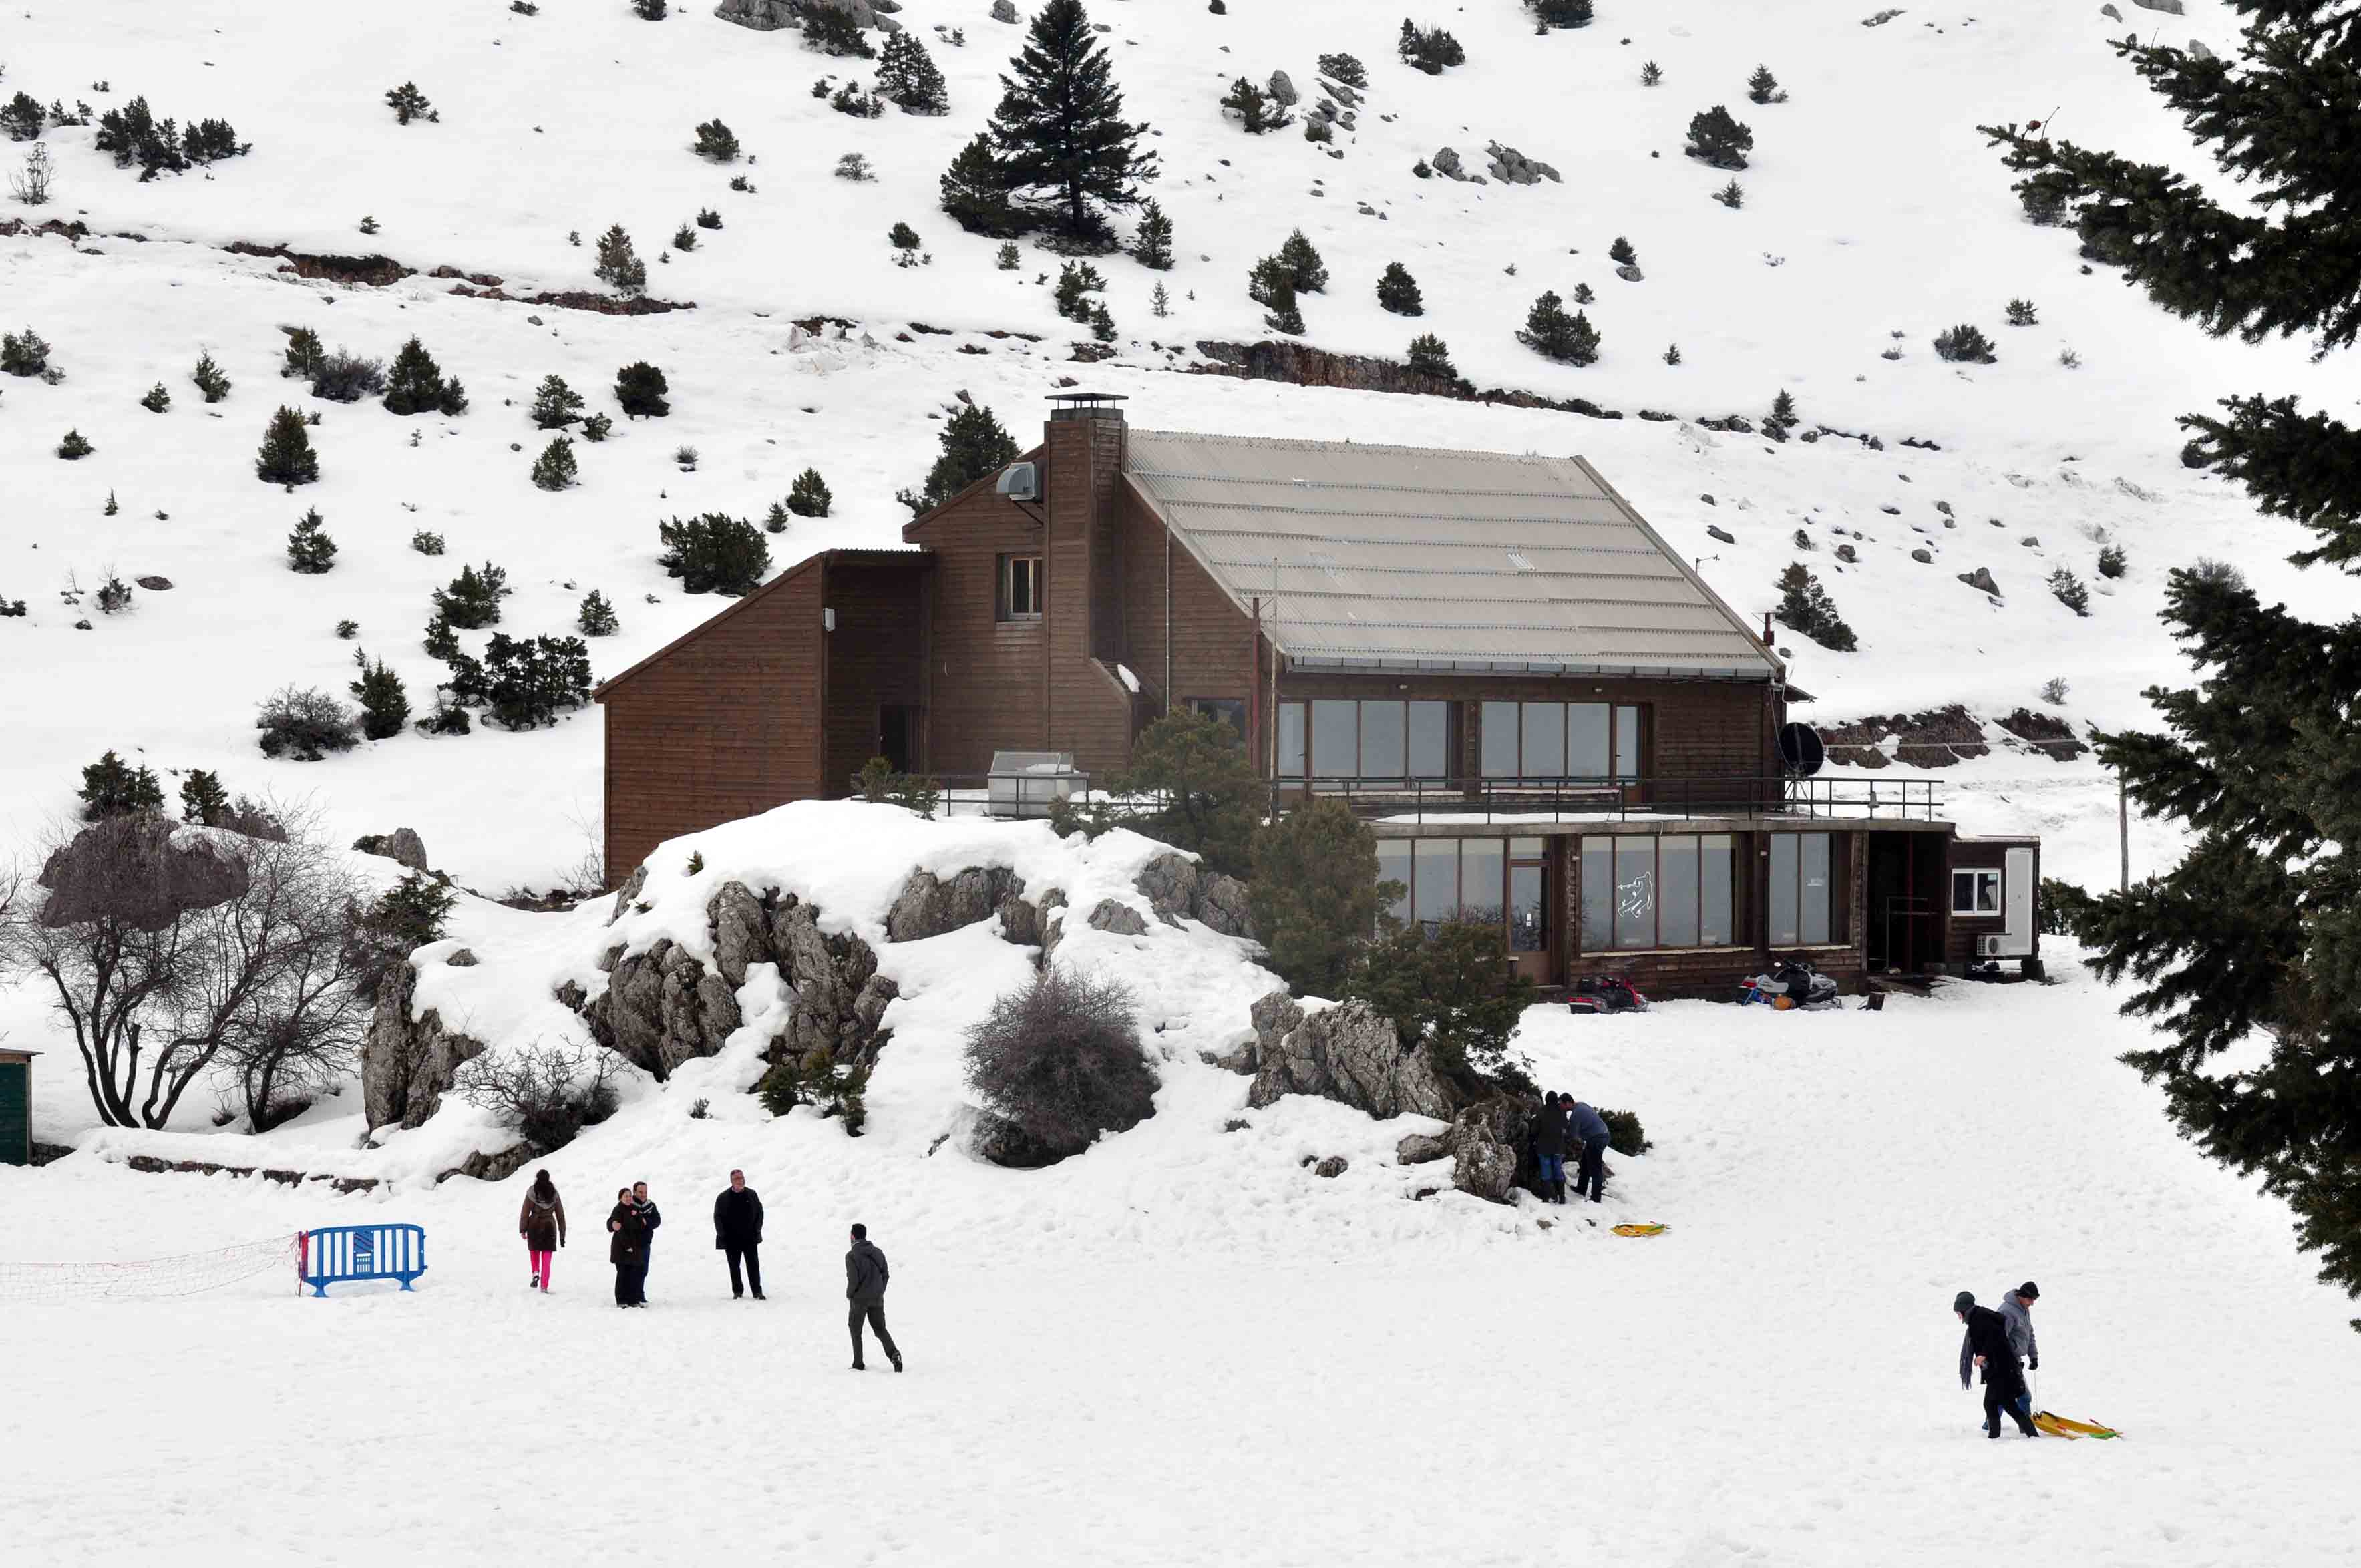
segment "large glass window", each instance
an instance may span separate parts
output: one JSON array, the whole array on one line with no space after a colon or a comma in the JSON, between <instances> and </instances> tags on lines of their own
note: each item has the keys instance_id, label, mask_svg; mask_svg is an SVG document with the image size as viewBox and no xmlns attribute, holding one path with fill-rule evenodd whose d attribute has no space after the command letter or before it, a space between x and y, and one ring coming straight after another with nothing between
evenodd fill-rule
<instances>
[{"instance_id":1,"label":"large glass window","mask_svg":"<svg viewBox=\"0 0 2361 1568\"><path fill-rule=\"evenodd\" d=\"M1734 923L1731 898L1734 839L1730 835L1588 836L1581 840L1580 869L1581 946L1586 952L1636 948L1717 947L1730 945Z\"/></svg>"},{"instance_id":2,"label":"large glass window","mask_svg":"<svg viewBox=\"0 0 2361 1568\"><path fill-rule=\"evenodd\" d=\"M1381 839L1378 842L1379 880L1401 882L1407 891L1390 908L1397 918L1430 924L1455 918L1501 926L1510 952L1540 952L1547 949L1551 922L1548 905L1548 839L1506 838Z\"/></svg>"},{"instance_id":3,"label":"large glass window","mask_svg":"<svg viewBox=\"0 0 2361 1568\"><path fill-rule=\"evenodd\" d=\"M1301 701L1280 704L1279 717L1278 756L1278 771L1280 777L1300 779L1306 775L1307 745L1305 705Z\"/></svg>"},{"instance_id":4,"label":"large glass window","mask_svg":"<svg viewBox=\"0 0 2361 1568\"><path fill-rule=\"evenodd\" d=\"M1504 841L1497 839L1470 839L1460 841L1460 916L1466 920L1497 922L1502 918L1504 897Z\"/></svg>"},{"instance_id":5,"label":"large glass window","mask_svg":"<svg viewBox=\"0 0 2361 1568\"><path fill-rule=\"evenodd\" d=\"M1830 834L1773 834L1769 836L1769 942L1774 946L1823 945L1834 941L1834 861Z\"/></svg>"},{"instance_id":6,"label":"large glass window","mask_svg":"<svg viewBox=\"0 0 2361 1568\"><path fill-rule=\"evenodd\" d=\"M1359 774L1363 779L1393 780L1406 776L1406 739L1404 705L1397 702L1365 702L1360 704Z\"/></svg>"},{"instance_id":7,"label":"large glass window","mask_svg":"<svg viewBox=\"0 0 2361 1568\"><path fill-rule=\"evenodd\" d=\"M1323 700L1312 703L1312 775L1316 778L1351 778L1359 774L1356 704L1349 700Z\"/></svg>"},{"instance_id":8,"label":"large glass window","mask_svg":"<svg viewBox=\"0 0 2361 1568\"><path fill-rule=\"evenodd\" d=\"M1394 918L1406 924L1411 919L1412 842L1407 839L1378 839L1377 846L1379 883L1392 882L1400 884L1400 893L1386 911Z\"/></svg>"},{"instance_id":9,"label":"large glass window","mask_svg":"<svg viewBox=\"0 0 2361 1568\"><path fill-rule=\"evenodd\" d=\"M1642 776L1641 709L1636 707L1593 703L1486 702L1482 705L1479 765L1485 778L1546 780L1568 779L1628 780Z\"/></svg>"},{"instance_id":10,"label":"large glass window","mask_svg":"<svg viewBox=\"0 0 2361 1568\"><path fill-rule=\"evenodd\" d=\"M1457 867L1458 840L1455 839L1415 839L1413 905L1416 919L1422 923L1447 920L1456 912L1459 895Z\"/></svg>"},{"instance_id":11,"label":"large glass window","mask_svg":"<svg viewBox=\"0 0 2361 1568\"><path fill-rule=\"evenodd\" d=\"M1410 770L1413 776L1427 779L1446 778L1452 772L1449 751L1450 704L1437 699L1407 702Z\"/></svg>"},{"instance_id":12,"label":"large glass window","mask_svg":"<svg viewBox=\"0 0 2361 1568\"><path fill-rule=\"evenodd\" d=\"M1356 699L1289 700L1279 705L1279 773L1280 777L1398 783L1408 779L1440 780L1449 773L1450 702L1439 700Z\"/></svg>"}]
</instances>

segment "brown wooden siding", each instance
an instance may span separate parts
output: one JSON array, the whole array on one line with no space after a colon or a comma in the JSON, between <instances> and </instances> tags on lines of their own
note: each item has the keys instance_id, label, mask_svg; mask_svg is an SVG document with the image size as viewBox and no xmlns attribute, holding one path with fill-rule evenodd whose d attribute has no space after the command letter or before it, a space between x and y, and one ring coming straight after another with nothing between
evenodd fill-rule
<instances>
[{"instance_id":1,"label":"brown wooden siding","mask_svg":"<svg viewBox=\"0 0 2361 1568\"><path fill-rule=\"evenodd\" d=\"M1177 707L1191 698L1227 698L1254 704L1254 685L1267 679L1267 663L1255 660L1256 641L1252 622L1187 550L1173 542L1159 518L1126 486L1118 492L1117 504L1123 521L1124 615L1128 635L1125 662L1156 697L1159 713L1167 700ZM1168 587L1170 609L1169 638L1167 617Z\"/></svg>"},{"instance_id":2,"label":"brown wooden siding","mask_svg":"<svg viewBox=\"0 0 2361 1568\"><path fill-rule=\"evenodd\" d=\"M800 568L736 614L719 621L609 690L604 697L607 871L610 881L620 882L664 839L824 793L820 766L821 574L816 562Z\"/></svg>"},{"instance_id":3,"label":"brown wooden siding","mask_svg":"<svg viewBox=\"0 0 2361 1568\"><path fill-rule=\"evenodd\" d=\"M1002 554L1046 554L1043 528L1023 509L987 488L972 492L929 520L919 538L936 560L927 586L926 751L930 770L952 775L983 774L996 749L1042 749L1047 743L1048 620L998 620L997 572ZM865 636L904 640L912 629L890 626L858 629ZM1050 566L1047 587L1055 587L1057 568ZM840 618L839 636L852 629Z\"/></svg>"},{"instance_id":4,"label":"brown wooden siding","mask_svg":"<svg viewBox=\"0 0 2361 1568\"><path fill-rule=\"evenodd\" d=\"M1938 905L1944 925L1943 954L1946 964L1958 968L1979 961L1975 951L1977 937L2004 933L2007 889L2004 883L2003 913L1992 916L1962 916L1952 914L1949 872L1954 870L1984 869L2005 870L2005 853L2011 849L2030 849L2034 851L2035 924L2030 944L2035 956L2038 956L2040 850L2038 840L1963 840L1954 838L1947 840L1944 874Z\"/></svg>"},{"instance_id":5,"label":"brown wooden siding","mask_svg":"<svg viewBox=\"0 0 2361 1568\"><path fill-rule=\"evenodd\" d=\"M835 557L826 561L823 580L824 608L834 612L838 630L827 634L823 793L831 796L846 792L851 778L880 748L880 709L888 704L923 709L926 693L921 582L931 558L915 553L900 561ZM928 768L920 725L918 754L912 759L913 769Z\"/></svg>"}]
</instances>

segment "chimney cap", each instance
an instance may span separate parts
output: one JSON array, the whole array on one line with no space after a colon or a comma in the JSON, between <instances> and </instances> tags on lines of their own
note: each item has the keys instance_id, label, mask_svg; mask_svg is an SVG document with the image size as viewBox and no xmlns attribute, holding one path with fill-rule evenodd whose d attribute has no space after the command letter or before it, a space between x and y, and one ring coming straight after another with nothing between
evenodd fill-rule
<instances>
[{"instance_id":1,"label":"chimney cap","mask_svg":"<svg viewBox=\"0 0 2361 1568\"><path fill-rule=\"evenodd\" d=\"M1048 395L1047 400L1073 407L1095 407L1128 400L1127 395L1090 392L1060 392Z\"/></svg>"}]
</instances>

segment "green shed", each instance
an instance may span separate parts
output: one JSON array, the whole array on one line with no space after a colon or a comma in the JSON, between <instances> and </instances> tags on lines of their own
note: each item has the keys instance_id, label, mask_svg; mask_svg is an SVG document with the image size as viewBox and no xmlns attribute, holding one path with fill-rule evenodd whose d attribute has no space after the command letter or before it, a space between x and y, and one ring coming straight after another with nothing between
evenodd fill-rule
<instances>
[{"instance_id":1,"label":"green shed","mask_svg":"<svg viewBox=\"0 0 2361 1568\"><path fill-rule=\"evenodd\" d=\"M25 1165L31 1164L31 1115L30 1074L32 1058L40 1053L0 1047L0 1164Z\"/></svg>"}]
</instances>

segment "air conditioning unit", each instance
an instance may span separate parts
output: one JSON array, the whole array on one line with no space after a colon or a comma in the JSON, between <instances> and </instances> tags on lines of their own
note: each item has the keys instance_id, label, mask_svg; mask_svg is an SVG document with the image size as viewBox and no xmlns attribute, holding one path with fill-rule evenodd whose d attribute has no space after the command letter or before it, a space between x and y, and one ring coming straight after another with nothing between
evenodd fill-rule
<instances>
[{"instance_id":1,"label":"air conditioning unit","mask_svg":"<svg viewBox=\"0 0 2361 1568\"><path fill-rule=\"evenodd\" d=\"M1979 958L1997 958L2004 956L2004 948L2006 938L2004 934L1979 935L1976 938L1976 953Z\"/></svg>"}]
</instances>

